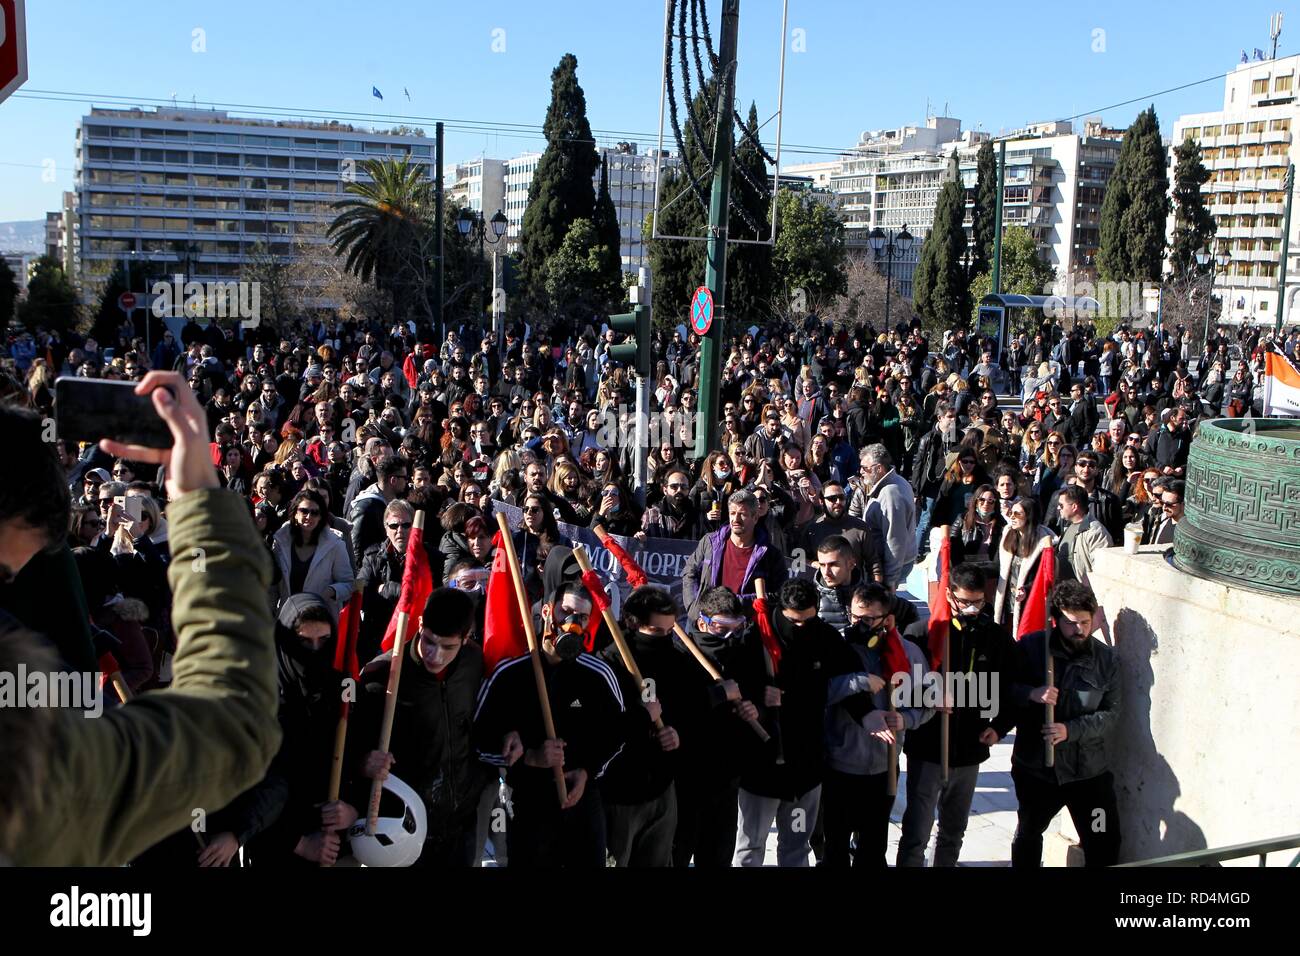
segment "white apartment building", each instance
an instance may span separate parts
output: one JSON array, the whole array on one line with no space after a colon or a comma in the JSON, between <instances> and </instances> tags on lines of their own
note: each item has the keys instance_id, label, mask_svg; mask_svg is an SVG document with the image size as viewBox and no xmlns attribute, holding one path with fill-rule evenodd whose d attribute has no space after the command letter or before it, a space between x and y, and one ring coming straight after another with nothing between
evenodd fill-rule
<instances>
[{"instance_id":1,"label":"white apartment building","mask_svg":"<svg viewBox=\"0 0 1300 956\"><path fill-rule=\"evenodd\" d=\"M243 258L259 243L276 255L295 256L303 246L326 244L324 233L346 181L364 178L362 159L407 156L432 176L433 143L424 137L376 132L347 124L238 118L216 110L162 108L154 110L93 108L79 123L76 135L76 210L71 232L84 295L93 303L114 263L134 256L148 263L149 278L164 278L179 271L204 281L238 279Z\"/></svg>"},{"instance_id":2,"label":"white apartment building","mask_svg":"<svg viewBox=\"0 0 1300 956\"><path fill-rule=\"evenodd\" d=\"M483 158L456 165L454 182L446 188L446 196L449 203L458 203L490 219L496 212L505 208L505 197L507 165L505 161Z\"/></svg>"},{"instance_id":3,"label":"white apartment building","mask_svg":"<svg viewBox=\"0 0 1300 956\"><path fill-rule=\"evenodd\" d=\"M608 166L608 188L616 211L621 233L621 257L625 271L633 271L648 264L648 252L642 240L642 224L653 210L655 184L658 171L677 165L678 158L667 153L656 155L655 149L641 154L636 143L620 143L615 146L599 148L599 153ZM541 156L541 152L526 152L504 162L504 210L509 222L508 235L510 252L518 251L523 218L528 204L529 189ZM593 189L599 188L599 168L593 178Z\"/></svg>"},{"instance_id":4,"label":"white apartment building","mask_svg":"<svg viewBox=\"0 0 1300 956\"><path fill-rule=\"evenodd\" d=\"M1252 318L1272 323L1277 307L1282 234L1286 198L1284 182L1288 164L1300 162L1300 151L1292 133L1300 123L1300 108L1296 100L1296 76L1300 63L1300 55L1242 63L1225 80L1222 110L1180 116L1174 124L1169 160L1171 194L1176 163L1172 149L1189 137L1201 144L1203 163L1212 176L1201 189L1218 227L1215 252L1226 251L1231 258L1226 270L1215 277L1215 292L1222 297L1224 322L1239 323ZM1300 255L1300 216L1291 226L1285 320L1294 321L1293 301L1300 282L1297 259ZM1172 239L1176 216L1169 216L1168 237Z\"/></svg>"},{"instance_id":5,"label":"white apartment building","mask_svg":"<svg viewBox=\"0 0 1300 956\"><path fill-rule=\"evenodd\" d=\"M977 152L992 134L961 129L960 119L930 116L926 125L864 132L850 154L834 162L788 167L789 172L828 179L844 220L849 247L870 256L867 235L877 227L897 234L905 225L915 240L908 252L889 266L903 296L912 297L912 280L922 241L931 228L940 189L948 174L949 157L955 148L968 208L964 223L969 232L977 185ZM1118 156L1121 134L1089 121L1082 136L1074 133L1069 123L1036 124L1012 133L1006 145L1003 226L1017 225L1031 230L1044 260L1053 266L1062 280L1068 273L1090 275L1099 242L1099 220L1102 195Z\"/></svg>"}]
</instances>

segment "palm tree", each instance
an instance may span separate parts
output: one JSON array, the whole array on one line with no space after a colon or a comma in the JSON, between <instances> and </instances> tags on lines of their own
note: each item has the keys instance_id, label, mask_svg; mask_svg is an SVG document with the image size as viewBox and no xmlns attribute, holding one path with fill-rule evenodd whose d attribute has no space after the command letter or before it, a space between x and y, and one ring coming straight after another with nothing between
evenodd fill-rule
<instances>
[{"instance_id":1,"label":"palm tree","mask_svg":"<svg viewBox=\"0 0 1300 956\"><path fill-rule=\"evenodd\" d=\"M392 296L395 318L403 317L410 307L419 305L422 298L426 307L428 296L419 294L426 289L432 266L434 188L421 167L402 158L364 159L359 167L370 179L348 182L344 189L350 196L332 204L339 212L327 231L336 255L345 256L345 268L363 281L374 281L376 287Z\"/></svg>"}]
</instances>

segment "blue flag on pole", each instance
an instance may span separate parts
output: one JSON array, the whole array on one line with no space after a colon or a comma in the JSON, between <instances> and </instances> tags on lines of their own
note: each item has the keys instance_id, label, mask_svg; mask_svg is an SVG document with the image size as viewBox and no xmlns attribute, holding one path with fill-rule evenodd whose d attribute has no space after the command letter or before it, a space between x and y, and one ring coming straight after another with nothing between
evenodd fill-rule
<instances>
[{"instance_id":1,"label":"blue flag on pole","mask_svg":"<svg viewBox=\"0 0 1300 956\"><path fill-rule=\"evenodd\" d=\"M378 99L383 100L383 96L377 87L372 86L372 95Z\"/></svg>"}]
</instances>

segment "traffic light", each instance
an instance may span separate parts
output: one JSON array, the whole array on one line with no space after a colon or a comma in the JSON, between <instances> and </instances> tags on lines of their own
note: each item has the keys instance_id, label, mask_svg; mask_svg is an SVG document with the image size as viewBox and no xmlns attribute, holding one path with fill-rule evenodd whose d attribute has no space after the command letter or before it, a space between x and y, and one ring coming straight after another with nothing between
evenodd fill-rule
<instances>
[{"instance_id":1,"label":"traffic light","mask_svg":"<svg viewBox=\"0 0 1300 956\"><path fill-rule=\"evenodd\" d=\"M639 376L649 379L651 372L652 358L651 307L644 305L636 305L631 312L609 316L610 327L615 331L631 337L631 341L610 347L608 351L609 358L634 368Z\"/></svg>"}]
</instances>

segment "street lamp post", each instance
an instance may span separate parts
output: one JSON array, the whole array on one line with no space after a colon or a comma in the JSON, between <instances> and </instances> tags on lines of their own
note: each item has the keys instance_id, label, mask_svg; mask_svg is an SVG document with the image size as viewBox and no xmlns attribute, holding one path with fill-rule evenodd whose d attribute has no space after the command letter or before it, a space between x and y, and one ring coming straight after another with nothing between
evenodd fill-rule
<instances>
[{"instance_id":1,"label":"street lamp post","mask_svg":"<svg viewBox=\"0 0 1300 956\"><path fill-rule=\"evenodd\" d=\"M886 275L887 281L885 319L885 328L889 329L892 282L892 262L896 259L901 260L909 252L913 242L913 237L908 231L906 223L897 234L892 230L886 232L877 225L868 236L869 244L878 261L882 259L886 260Z\"/></svg>"},{"instance_id":2,"label":"street lamp post","mask_svg":"<svg viewBox=\"0 0 1300 956\"><path fill-rule=\"evenodd\" d=\"M496 293L497 283L497 253L495 246L500 243L508 230L508 219L500 208L492 218L485 223L483 214L464 207L457 217L457 228L461 236L473 238L471 234L476 235L479 241L480 261L485 257L485 243L493 245L492 281L493 285L492 308L493 312L492 325L493 331L499 333L498 297ZM478 312L478 322L481 332L481 300ZM489 222L491 227L492 238L487 238Z\"/></svg>"},{"instance_id":3,"label":"street lamp post","mask_svg":"<svg viewBox=\"0 0 1300 956\"><path fill-rule=\"evenodd\" d=\"M1220 242L1217 246L1217 253L1212 256L1208 246L1196 253L1195 257L1199 266L1204 268L1208 265L1210 269L1210 279L1207 294L1206 313L1201 356L1204 357L1208 343L1208 330L1211 320L1212 296L1216 272L1225 270L1230 260L1229 256L1224 245ZM1203 371L1198 368L1198 373Z\"/></svg>"}]
</instances>

